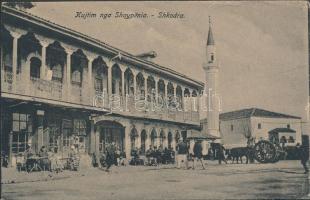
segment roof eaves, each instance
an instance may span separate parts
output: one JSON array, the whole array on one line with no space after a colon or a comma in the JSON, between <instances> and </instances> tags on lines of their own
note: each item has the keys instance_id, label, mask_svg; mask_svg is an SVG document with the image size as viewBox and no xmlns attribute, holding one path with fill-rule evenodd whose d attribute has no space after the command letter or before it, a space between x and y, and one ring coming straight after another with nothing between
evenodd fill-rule
<instances>
[{"instance_id":1,"label":"roof eaves","mask_svg":"<svg viewBox=\"0 0 310 200\"><path fill-rule=\"evenodd\" d=\"M80 37L83 39L90 41L98 45L99 43L99 47L102 48L102 47L107 48L115 54L119 52L125 56L136 61L141 62L139 63L150 65L156 69L156 68L170 72L172 75L169 76L174 76L173 78L179 79L182 80L178 77L189 79L184 81L186 81L191 84L196 84L196 86L204 88L203 87L204 83L200 81L195 80L187 76L169 68L159 65L153 62L144 60L122 50L112 46L97 39L96 39L84 34L71 29L60 25L45 19L32 14L24 11L12 8L6 6L2 6L2 9L7 9L6 11L14 12L23 15L29 19L32 18L45 24L48 26L54 26L54 29L55 28L61 29L59 30L75 34L75 36ZM188 82L187 80L192 81L193 83ZM8 13L12 15L14 13ZM71 38L73 36L70 34Z\"/></svg>"}]
</instances>

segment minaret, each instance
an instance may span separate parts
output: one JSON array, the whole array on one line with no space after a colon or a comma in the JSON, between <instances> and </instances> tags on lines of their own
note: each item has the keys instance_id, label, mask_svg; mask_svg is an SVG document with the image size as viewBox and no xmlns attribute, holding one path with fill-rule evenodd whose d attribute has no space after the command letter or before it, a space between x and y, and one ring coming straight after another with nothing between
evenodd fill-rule
<instances>
[{"instance_id":1,"label":"minaret","mask_svg":"<svg viewBox=\"0 0 310 200\"><path fill-rule=\"evenodd\" d=\"M212 135L215 136L220 137L219 126L219 117L220 101L218 93L218 81L219 66L217 61L215 43L212 32L211 24L211 20L209 16L209 29L206 48L206 57L207 63L205 63L203 67L205 71L206 75L206 87L205 95L207 95L207 133Z\"/></svg>"}]
</instances>

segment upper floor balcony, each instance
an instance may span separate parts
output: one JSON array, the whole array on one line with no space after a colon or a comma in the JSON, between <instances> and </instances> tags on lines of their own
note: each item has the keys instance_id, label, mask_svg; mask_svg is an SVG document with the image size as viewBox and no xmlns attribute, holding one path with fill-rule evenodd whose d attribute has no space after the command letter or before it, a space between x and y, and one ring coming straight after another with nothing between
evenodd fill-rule
<instances>
[{"instance_id":1,"label":"upper floor balcony","mask_svg":"<svg viewBox=\"0 0 310 200\"><path fill-rule=\"evenodd\" d=\"M119 58L114 59L104 55L100 55L59 41L46 38L31 32L26 32L18 33L9 29L4 29L2 41L3 48L1 72L1 85L2 93L13 98L29 97L44 102L49 101L58 104L74 105L74 107L83 107L89 109L99 110L121 114L121 115L159 120L164 120L190 124L199 125L199 115L198 110L199 104L197 96L198 90L188 86L184 83L165 78L165 76L131 66Z\"/></svg>"}]
</instances>

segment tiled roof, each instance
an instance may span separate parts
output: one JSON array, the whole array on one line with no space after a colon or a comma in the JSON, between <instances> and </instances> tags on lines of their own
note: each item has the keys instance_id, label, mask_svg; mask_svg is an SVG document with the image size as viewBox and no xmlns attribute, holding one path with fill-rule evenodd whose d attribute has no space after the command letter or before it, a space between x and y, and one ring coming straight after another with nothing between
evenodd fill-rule
<instances>
[{"instance_id":1,"label":"tiled roof","mask_svg":"<svg viewBox=\"0 0 310 200\"><path fill-rule=\"evenodd\" d=\"M188 137L186 138L193 139L205 139L210 140L221 139L218 137L214 136L207 133L202 132L204 131L192 130L188 130Z\"/></svg>"},{"instance_id":2,"label":"tiled roof","mask_svg":"<svg viewBox=\"0 0 310 200\"><path fill-rule=\"evenodd\" d=\"M108 49L116 53L120 52L124 57L128 56L127 57L135 60L141 63L143 63L147 65L150 65L160 70L163 70L188 80L195 82L198 86L203 87L204 83L200 81L195 80L183 74L169 68L162 66L151 61L148 61L133 55L127 52L114 47L95 38L93 38L89 36L79 32L63 26L50 21L32 14L28 12L21 10L2 5L1 12L9 13L10 14L21 17L23 19L27 18L28 20L37 22L48 26L54 29L55 29L68 33L73 36L76 36L82 38L82 39Z\"/></svg>"},{"instance_id":3,"label":"tiled roof","mask_svg":"<svg viewBox=\"0 0 310 200\"><path fill-rule=\"evenodd\" d=\"M302 119L299 117L285 114L269 111L263 109L255 108L247 108L249 109L244 109L220 114L220 120L228 120L233 119L248 118L254 116L254 117L258 117L275 118L285 118Z\"/></svg>"}]
</instances>

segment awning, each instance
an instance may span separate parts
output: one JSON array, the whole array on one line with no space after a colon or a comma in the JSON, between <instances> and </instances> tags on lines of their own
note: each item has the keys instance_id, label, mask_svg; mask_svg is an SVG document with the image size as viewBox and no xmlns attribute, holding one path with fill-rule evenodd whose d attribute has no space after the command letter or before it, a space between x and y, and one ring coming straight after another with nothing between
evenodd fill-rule
<instances>
[{"instance_id":1,"label":"awning","mask_svg":"<svg viewBox=\"0 0 310 200\"><path fill-rule=\"evenodd\" d=\"M212 140L221 139L221 137L216 136L206 133L202 133L201 131L193 130L187 130L188 135L187 138L190 139L197 139L208 140Z\"/></svg>"},{"instance_id":2,"label":"awning","mask_svg":"<svg viewBox=\"0 0 310 200\"><path fill-rule=\"evenodd\" d=\"M296 133L296 131L292 129L288 128L276 128L268 132L271 133L279 133L281 132L284 133L282 132L287 133Z\"/></svg>"}]
</instances>

